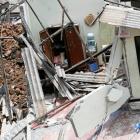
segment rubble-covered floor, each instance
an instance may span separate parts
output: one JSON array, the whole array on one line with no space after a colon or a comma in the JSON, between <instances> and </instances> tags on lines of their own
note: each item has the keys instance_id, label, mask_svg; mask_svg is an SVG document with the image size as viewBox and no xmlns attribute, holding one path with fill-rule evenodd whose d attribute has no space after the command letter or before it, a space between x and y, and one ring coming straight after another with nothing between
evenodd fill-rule
<instances>
[{"instance_id":1,"label":"rubble-covered floor","mask_svg":"<svg viewBox=\"0 0 140 140\"><path fill-rule=\"evenodd\" d=\"M120 110L112 114L108 120L103 127L103 128L100 134L97 139L98 140L139 140L140 138L140 134L138 133L137 135L134 128L135 124L139 122L140 114L140 113L131 111L124 109L126 110L122 109L124 110ZM94 132L95 134L95 129L92 130L86 134L81 138L76 137L74 130L69 120L65 125L59 124L48 127L45 126L47 125L39 125L33 124L31 135L32 133L32 139L37 140L39 139L44 140L87 140L94 140L93 138ZM69 112L75 104L75 102L74 102L63 110L58 113L51 118L53 120L61 120L65 118L65 117Z\"/></svg>"},{"instance_id":2,"label":"rubble-covered floor","mask_svg":"<svg viewBox=\"0 0 140 140\"><path fill-rule=\"evenodd\" d=\"M140 134L136 134L134 129L136 124L137 123L139 122L140 114L138 113L128 111L124 111L124 110L113 114L110 119L105 125L103 130L97 140L139 140L140 138ZM117 117L114 116L117 115Z\"/></svg>"}]
</instances>

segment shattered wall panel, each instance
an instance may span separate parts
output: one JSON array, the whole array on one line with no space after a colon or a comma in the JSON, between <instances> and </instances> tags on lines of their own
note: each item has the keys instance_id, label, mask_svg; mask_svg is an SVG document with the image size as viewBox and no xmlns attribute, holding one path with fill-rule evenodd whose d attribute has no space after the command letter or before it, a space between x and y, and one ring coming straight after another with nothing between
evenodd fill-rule
<instances>
[{"instance_id":1,"label":"shattered wall panel","mask_svg":"<svg viewBox=\"0 0 140 140\"><path fill-rule=\"evenodd\" d=\"M132 8L125 8L113 6L106 6L106 7L100 19L101 22L106 23L117 26L122 26L127 27L140 29L140 11L131 9Z\"/></svg>"}]
</instances>

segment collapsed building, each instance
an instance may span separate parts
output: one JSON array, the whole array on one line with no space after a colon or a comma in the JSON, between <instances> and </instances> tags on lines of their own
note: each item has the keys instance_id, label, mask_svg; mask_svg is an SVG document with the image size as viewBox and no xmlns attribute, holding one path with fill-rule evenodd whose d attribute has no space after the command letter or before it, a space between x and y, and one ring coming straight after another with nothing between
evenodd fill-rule
<instances>
[{"instance_id":1,"label":"collapsed building","mask_svg":"<svg viewBox=\"0 0 140 140\"><path fill-rule=\"evenodd\" d=\"M134 139L139 139L139 132L140 128L139 119L139 100L140 94L139 79L139 53L140 19L139 17L140 13L139 8L135 6L135 2L132 2L132 6L114 1L102 1L104 0L93 1L94 7L87 2L80 2L77 0L77 5L71 1L63 2L57 0L57 6L53 1L46 5L42 5L44 1L32 1L22 0L14 3L4 2L0 5L0 15L1 19L0 30L0 63L0 100L1 106L0 113L1 140L18 140L22 139L27 140L37 139L48 140L76 140L80 139L84 140L93 139L101 140ZM77 8L78 4L86 8L82 10ZM44 17L44 12L46 6L46 15L47 21ZM71 10L71 5L75 6ZM51 7L56 8L54 11ZM38 22L39 26L34 23ZM42 9L37 10L42 6Z\"/></svg>"}]
</instances>

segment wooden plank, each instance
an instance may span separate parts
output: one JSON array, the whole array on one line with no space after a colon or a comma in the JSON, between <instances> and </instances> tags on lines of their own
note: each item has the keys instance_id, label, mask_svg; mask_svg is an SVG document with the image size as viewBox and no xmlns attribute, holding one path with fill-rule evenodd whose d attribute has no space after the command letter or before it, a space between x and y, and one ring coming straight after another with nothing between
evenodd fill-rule
<instances>
[{"instance_id":1,"label":"wooden plank","mask_svg":"<svg viewBox=\"0 0 140 140\"><path fill-rule=\"evenodd\" d=\"M44 42L43 41L42 47L45 54L53 63L53 57L52 44L50 39L49 39L47 40ZM48 39L48 36L46 32L47 31L42 30L44 31L42 31L38 34L40 34L40 37L41 41L46 39L47 37Z\"/></svg>"},{"instance_id":2,"label":"wooden plank","mask_svg":"<svg viewBox=\"0 0 140 140\"><path fill-rule=\"evenodd\" d=\"M67 46L67 54L69 59L68 59L70 66L71 66L83 60L84 58L83 48L82 45L81 41L77 35L73 27L71 26L69 26L69 27L65 29L66 42Z\"/></svg>"}]
</instances>

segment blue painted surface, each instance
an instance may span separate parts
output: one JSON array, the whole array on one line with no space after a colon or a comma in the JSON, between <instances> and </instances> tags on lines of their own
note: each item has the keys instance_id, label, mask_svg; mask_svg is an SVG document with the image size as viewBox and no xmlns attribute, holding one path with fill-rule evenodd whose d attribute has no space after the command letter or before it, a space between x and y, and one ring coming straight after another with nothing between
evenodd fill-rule
<instances>
[{"instance_id":1,"label":"blue painted surface","mask_svg":"<svg viewBox=\"0 0 140 140\"><path fill-rule=\"evenodd\" d=\"M134 128L137 134L138 133L140 132L140 123L136 123L135 127Z\"/></svg>"},{"instance_id":2,"label":"blue painted surface","mask_svg":"<svg viewBox=\"0 0 140 140\"><path fill-rule=\"evenodd\" d=\"M93 63L88 65L90 66L89 67L90 71L95 72L99 69L99 67L97 63Z\"/></svg>"}]
</instances>

